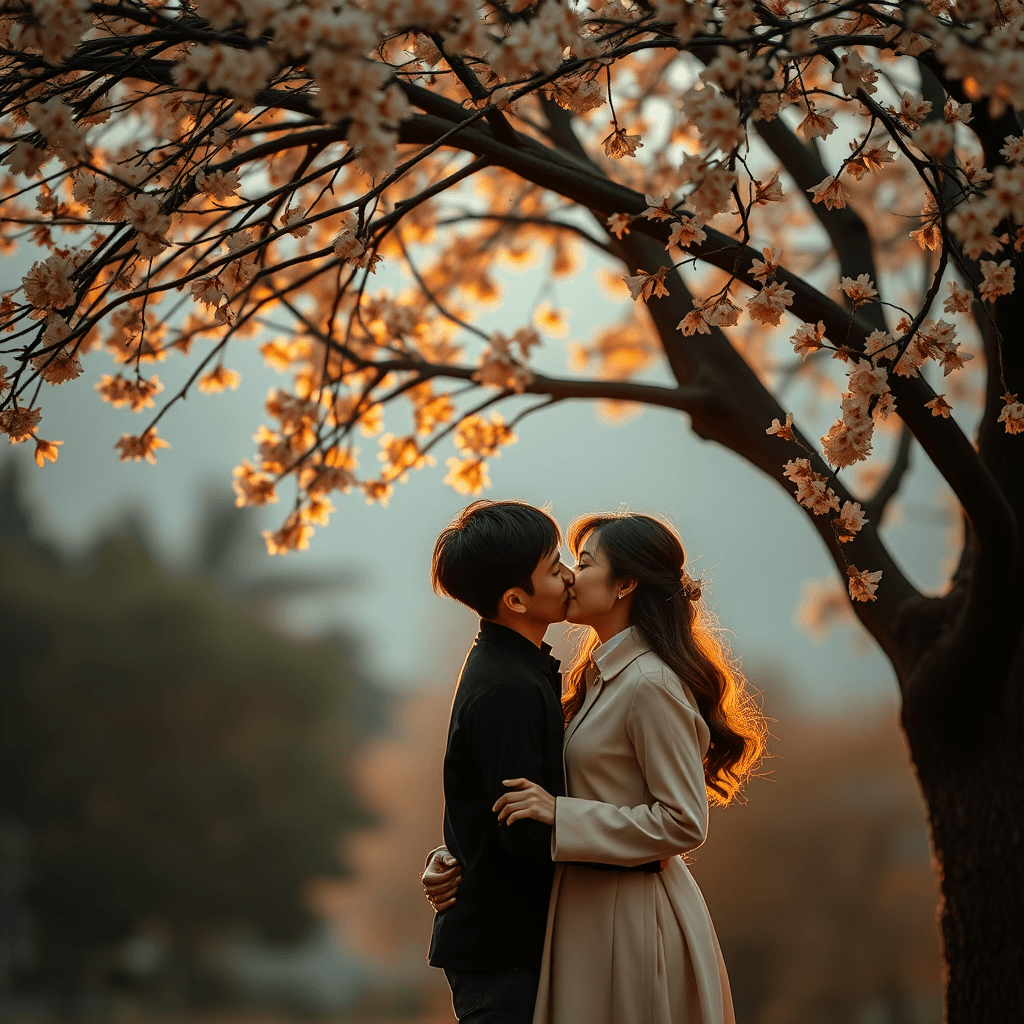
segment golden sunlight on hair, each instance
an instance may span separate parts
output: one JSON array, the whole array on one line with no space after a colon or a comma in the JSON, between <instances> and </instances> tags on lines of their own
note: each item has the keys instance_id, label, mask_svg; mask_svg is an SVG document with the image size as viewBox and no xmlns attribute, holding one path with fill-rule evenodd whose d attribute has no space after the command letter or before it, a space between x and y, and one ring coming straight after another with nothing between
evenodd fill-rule
<instances>
[{"instance_id":1,"label":"golden sunlight on hair","mask_svg":"<svg viewBox=\"0 0 1024 1024\"><path fill-rule=\"evenodd\" d=\"M567 532L567 543L576 558L588 537L597 531L599 545L615 577L639 579L633 602L633 626L663 663L688 687L710 732L710 746L703 762L708 798L712 804L725 805L737 798L740 790L765 755L767 728L761 709L748 690L747 683L713 615L700 595L693 599L686 595L685 553L676 529L663 518L622 511L589 514L572 521ZM580 709L586 692L585 673L600 639L594 629L583 627L572 662L564 676L563 711L567 723Z\"/></svg>"}]
</instances>

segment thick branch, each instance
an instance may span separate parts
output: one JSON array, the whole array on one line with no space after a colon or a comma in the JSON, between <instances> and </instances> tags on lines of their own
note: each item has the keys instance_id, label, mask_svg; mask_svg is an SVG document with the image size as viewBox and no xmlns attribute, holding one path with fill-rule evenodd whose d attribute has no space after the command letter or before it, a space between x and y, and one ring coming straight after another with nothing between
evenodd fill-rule
<instances>
[{"instance_id":1,"label":"thick branch","mask_svg":"<svg viewBox=\"0 0 1024 1024\"><path fill-rule=\"evenodd\" d=\"M638 403L674 409L694 415L704 411L722 408L720 399L710 388L699 385L680 387L665 387L634 382L568 378L561 378L535 374L525 386L523 393L547 396L557 401L572 399L621 401ZM413 372L422 380L445 378L472 382L477 371L474 367L430 363L417 359L396 359L386 360L367 360L366 365L383 375L390 372Z\"/></svg>"},{"instance_id":2,"label":"thick branch","mask_svg":"<svg viewBox=\"0 0 1024 1024\"><path fill-rule=\"evenodd\" d=\"M896 454L888 473L873 496L862 505L869 520L880 524L887 505L897 494L910 464L910 453L913 439L910 430L903 424Z\"/></svg>"},{"instance_id":3,"label":"thick branch","mask_svg":"<svg viewBox=\"0 0 1024 1024\"><path fill-rule=\"evenodd\" d=\"M984 412L978 432L977 447L979 455L998 481L1016 515L1019 534L1024 534L1024 448L1016 438L1007 434L997 420L1004 392L1024 393L1024 350L1018 341L1020 325L1024 320L1024 292L1019 281L1014 293L1000 298L992 307L975 302L974 315L979 327L988 365ZM1006 162L1000 151L1007 137L1019 135L1021 130L1017 115L1011 106L998 118L992 118L983 105L974 115L970 127L983 146L985 167L991 171ZM922 66L922 84L926 97L948 94L961 103L968 101L960 81L949 78L933 53L927 51L916 58ZM977 284L982 276L978 260L965 259L968 271ZM1012 232L1013 226L1008 223L1005 227Z\"/></svg>"},{"instance_id":4,"label":"thick branch","mask_svg":"<svg viewBox=\"0 0 1024 1024\"><path fill-rule=\"evenodd\" d=\"M637 217L647 206L640 194L608 179L577 146L556 151L518 132L513 143L497 136L480 112L469 113L457 103L412 83L400 83L408 98L426 114L411 117L400 126L399 142L434 147L445 144L501 165L524 179L593 210L602 222L611 212L634 214L633 231L622 251L636 258L633 268L655 269L665 260L666 225ZM718 401L690 409L697 434L719 441L783 483L779 441L765 439L764 427L783 411L721 332L685 340L674 330L688 297L681 280L672 284L670 300L653 300L650 310L681 388L657 390L660 394L636 397L636 385L616 385L632 393L581 393L579 381L565 397L606 397L671 405L666 396L695 385L716 397ZM923 406L933 392L922 379L893 378L892 387L904 419L962 502L982 546L994 553L1003 553L1016 543L1015 523L997 484L953 420L935 420ZM873 525L863 531L855 545L859 563L864 549L869 566L886 571L887 583L877 605L858 606L858 612L889 651L885 620L902 601L916 595L882 546ZM793 313L806 321L823 320L830 335L858 348L873 326L858 318L851 323L849 313L798 277L778 272L795 294ZM706 243L690 248L690 255L735 274L744 283L757 289L749 264L761 254L710 228ZM295 91L265 90L256 103L318 117L305 95ZM135 63L132 76L170 85L171 61L142 58ZM839 548L824 518L816 517L816 525L840 566L845 562L845 548ZM100 70L103 58L87 54L74 57L67 70ZM536 378L543 394L553 395L546 379ZM323 131L341 133L343 126Z\"/></svg>"},{"instance_id":5,"label":"thick branch","mask_svg":"<svg viewBox=\"0 0 1024 1024\"><path fill-rule=\"evenodd\" d=\"M810 203L808 191L819 183L829 174L817 153L806 145L778 117L771 121L761 121L756 124L758 133L794 180L807 205L828 235L839 261L841 274L854 278L864 273L877 280L870 235L867 227L852 206L828 210L823 203ZM873 322L873 329L886 329L880 305L873 305L861 311L866 321Z\"/></svg>"},{"instance_id":6,"label":"thick branch","mask_svg":"<svg viewBox=\"0 0 1024 1024\"><path fill-rule=\"evenodd\" d=\"M647 307L678 382L707 381L729 406L722 410L706 410L692 416L693 430L700 436L718 441L764 471L789 491L791 483L782 475L783 449L765 434L764 426L774 417L785 418L782 409L717 326L710 335L685 340L676 328L678 321L692 308L692 297L678 273L665 278L669 295L649 302ZM858 559L886 572L886 591L882 602L871 607L859 606L856 611L892 658L898 657L889 626L894 608L917 593L892 560L876 532L876 524L872 521L857 541ZM609 231L609 244L630 272L641 269L652 273L669 261L663 244L634 231L618 239ZM579 143L567 114L550 102L547 106L552 141L576 160L588 163L594 174L603 175ZM845 549L838 543L828 517L809 516L842 572L847 564ZM834 482L841 501L851 500L840 483ZM816 471L830 473L820 458L814 457ZM603 226L605 218L592 211Z\"/></svg>"},{"instance_id":7,"label":"thick branch","mask_svg":"<svg viewBox=\"0 0 1024 1024\"><path fill-rule=\"evenodd\" d=\"M462 57L448 52L444 45L444 39L440 33L432 33L431 38L455 75L467 89L474 100L487 102L489 98L488 91ZM496 109L490 109L486 115L486 119L500 139L514 146L518 146L518 135L502 112Z\"/></svg>"},{"instance_id":8,"label":"thick branch","mask_svg":"<svg viewBox=\"0 0 1024 1024\"><path fill-rule=\"evenodd\" d=\"M893 377L891 386L904 421L958 497L983 548L998 560L1017 548L1016 522L1000 487L954 420L934 418L924 406L935 394L924 379ZM451 143L479 155L490 154L496 163L541 186L587 206L605 216L618 211L634 215L633 229L665 244L668 232L664 224L638 217L648 205L641 194L602 177L583 164L524 137L524 145L516 150L496 140L485 128L467 127L452 138ZM861 346L874 327L855 317L851 325L849 313L798 276L780 267L778 275L794 293L793 314L808 322L823 321L831 337L848 339L856 347ZM760 287L750 273L751 262L762 254L709 227L706 241L689 249L690 254L734 274L753 289ZM402 141L426 144L451 129L451 122L431 115L416 115L401 126ZM705 337L690 339L705 363L726 353L712 351ZM451 102L434 96L432 106L444 106Z\"/></svg>"},{"instance_id":9,"label":"thick branch","mask_svg":"<svg viewBox=\"0 0 1024 1024\"><path fill-rule=\"evenodd\" d=\"M553 220L547 217L515 216L490 213L463 213L439 219L436 223L437 227L470 221L491 221L516 226L537 226L572 233L595 248L609 255L615 255L607 244L576 225L557 220Z\"/></svg>"}]
</instances>

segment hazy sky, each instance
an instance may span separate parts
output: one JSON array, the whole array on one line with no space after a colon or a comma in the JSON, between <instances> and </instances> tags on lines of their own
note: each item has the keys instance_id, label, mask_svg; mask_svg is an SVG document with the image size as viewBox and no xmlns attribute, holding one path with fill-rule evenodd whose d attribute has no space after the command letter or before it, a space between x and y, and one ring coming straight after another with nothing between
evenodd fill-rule
<instances>
[{"instance_id":1,"label":"hazy sky","mask_svg":"<svg viewBox=\"0 0 1024 1024\"><path fill-rule=\"evenodd\" d=\"M895 699L895 682L887 662L858 627L837 630L825 643L814 643L794 621L807 579L838 580L822 544L792 497L731 453L694 437L683 414L654 408L618 426L600 421L590 403L569 401L522 422L518 441L491 463L492 498L519 497L537 504L549 503L562 524L581 511L620 506L666 513L679 525L692 567L713 581L708 596L747 666L774 665L810 711ZM235 342L226 361L244 378L238 393L193 395L161 421L160 432L173 446L159 453L159 465L117 463L113 444L123 432L138 433L143 418L102 403L91 386L112 364L105 352L87 356L84 377L44 393L41 437L64 440L58 463L36 470L28 443L9 450L29 468L30 491L46 532L72 550L82 546L128 503L145 510L169 562L186 554L196 534L199 494L211 484L230 496L231 468L254 451L252 435L265 417L261 406L269 386L290 384L263 365L253 341ZM329 527L317 529L309 551L287 556L289 567L358 569L366 582L357 592L295 603L289 611L293 627L311 631L338 621L356 625L365 633L373 661L388 684L409 688L448 677L476 623L468 609L449 609L429 591L428 571L433 538L466 499L441 483L450 449L440 449L437 466L420 471L397 489L389 507L367 506L359 495L333 495L337 510ZM936 507L938 480L919 452L888 534L911 577L928 587L937 585L944 527ZM618 317L622 306L595 284L592 266L547 296L570 313L571 338L583 340ZM546 278L536 268L504 276L505 299L480 319L485 327L512 330L525 322ZM566 340L547 339L534 363L548 372L567 373ZM0 288L15 288L30 259L20 253L0 267ZM171 394L189 366L174 355L155 368ZM265 526L276 527L285 516L285 501L264 511ZM376 438L361 443L365 474L375 461Z\"/></svg>"}]
</instances>

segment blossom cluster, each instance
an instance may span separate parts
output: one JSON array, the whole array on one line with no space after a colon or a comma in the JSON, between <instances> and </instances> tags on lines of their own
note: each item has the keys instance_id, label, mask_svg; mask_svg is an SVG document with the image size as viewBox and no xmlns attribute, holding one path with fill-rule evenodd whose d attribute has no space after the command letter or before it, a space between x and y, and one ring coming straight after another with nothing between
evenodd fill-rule
<instances>
[{"instance_id":1,"label":"blossom cluster","mask_svg":"<svg viewBox=\"0 0 1024 1024\"><path fill-rule=\"evenodd\" d=\"M253 457L237 466L233 483L240 504L273 504L285 477L297 483L297 500L267 540L270 551L301 549L333 512L332 494L354 492L384 504L409 473L433 463L438 442L452 444L446 482L467 495L489 487L488 462L516 437L493 403L551 389L530 363L541 336L532 326L477 327L476 312L500 301L504 270L549 261L532 323L554 339L567 331L550 287L582 266L581 239L622 263L614 284L634 300L624 321L568 349L577 373L594 368L604 383L626 383L678 344L696 361L726 337L768 387L787 372L828 391L827 351L846 374L836 419L820 439L822 459L837 472L866 463L899 381L965 368L981 317L1002 346L1024 243L1024 134L1007 134L997 156L974 131L1024 104L1019 48L1024 16L1022 4L926 2L797 6L784 0L595 1L523 0L484 5L467 0L203 0L178 8L125 0L114 17L80 0L12 0L0 14L0 42L10 54L0 124L1 252L24 242L34 246L29 272L0 298L0 329L12 335L0 381L0 427L15 444L34 438L38 463L56 460L59 442L39 439L41 383L66 387L85 373L94 350L114 360L95 388L104 401L138 414L153 409L164 388L151 365L175 355L199 360L186 388L159 400L176 403L193 388L210 397L241 386L229 346L258 336L266 363L293 381L269 394ZM804 457L785 465L801 505L832 520L838 544L852 543L864 525L863 511ZM860 223L877 264L843 272L835 292L850 321L821 311L830 254L806 227L814 215L841 250L845 225ZM927 52L962 93L939 106L915 87L916 58ZM696 295L671 344L652 330L649 318L684 284ZM953 429L954 403L969 401L975 375L968 372L926 402L936 428ZM946 278L941 315L898 295L912 261L932 278L929 306ZM117 442L121 459L154 461L165 442L152 422ZM996 420L1008 434L1024 433L1023 382L1008 379ZM773 132L794 152L827 140L800 171L752 142ZM848 567L852 599L873 601L878 574ZM361 478L356 436L377 439L372 476ZM71 60L82 43L110 56L82 72ZM597 237L566 211L566 202L599 215ZM767 430L802 446L789 415ZM638 235L658 237L665 254L653 260Z\"/></svg>"}]
</instances>

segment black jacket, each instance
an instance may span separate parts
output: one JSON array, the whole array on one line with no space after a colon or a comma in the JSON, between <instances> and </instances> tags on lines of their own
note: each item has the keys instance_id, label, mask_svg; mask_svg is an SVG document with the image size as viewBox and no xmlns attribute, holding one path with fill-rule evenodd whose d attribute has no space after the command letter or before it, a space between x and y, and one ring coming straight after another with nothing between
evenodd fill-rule
<instances>
[{"instance_id":1,"label":"black jacket","mask_svg":"<svg viewBox=\"0 0 1024 1024\"><path fill-rule=\"evenodd\" d=\"M463 666L452 707L443 772L445 845L463 867L456 904L435 916L429 954L430 965L451 970L489 972L516 966L539 971L554 864L551 859L551 827L531 819L521 819L510 826L499 824L492 805L507 791L501 780L524 777L541 785L554 796L564 795L562 756L563 727L559 662L552 658L547 643L541 649L516 631L485 620Z\"/></svg>"}]
</instances>

